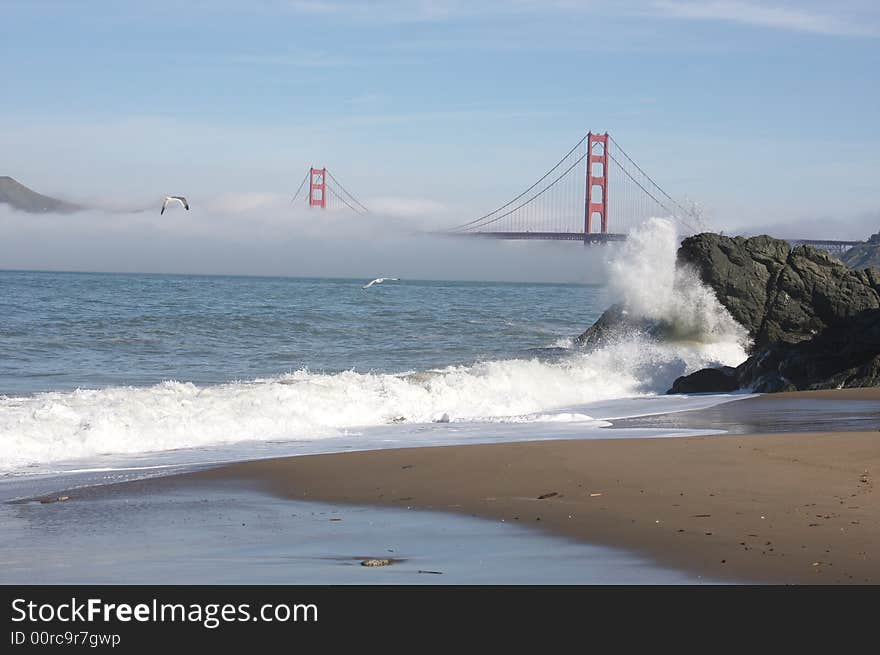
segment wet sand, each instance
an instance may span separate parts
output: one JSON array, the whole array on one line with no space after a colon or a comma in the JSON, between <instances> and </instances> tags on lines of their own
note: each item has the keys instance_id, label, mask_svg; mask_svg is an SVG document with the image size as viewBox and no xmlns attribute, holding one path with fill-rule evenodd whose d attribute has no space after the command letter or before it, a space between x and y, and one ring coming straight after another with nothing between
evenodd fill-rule
<instances>
[{"instance_id":1,"label":"wet sand","mask_svg":"<svg viewBox=\"0 0 880 655\"><path fill-rule=\"evenodd\" d=\"M743 435L719 435L662 439L624 439L528 442L403 449L294 457L239 463L144 484L242 484L289 499L450 511L526 525L597 544L625 548L651 557L661 565L676 567L709 578L735 581L781 583L880 583L880 507L875 486L880 466L880 436L875 418L880 389L770 395L729 404L744 416L778 406L776 425L799 419L786 404L796 401L803 409L824 398L842 402L843 415L855 418L862 430L849 432L823 431Z\"/></svg>"},{"instance_id":2,"label":"wet sand","mask_svg":"<svg viewBox=\"0 0 880 655\"><path fill-rule=\"evenodd\" d=\"M236 485L183 485L146 489L133 484L78 490L68 503L0 503L0 584L394 584L697 584L714 582L687 572L661 567L647 557L553 535L513 522L487 521L461 514L412 511L406 509L293 501ZM362 566L363 560L392 559L393 565L378 567Z\"/></svg>"},{"instance_id":3,"label":"wet sand","mask_svg":"<svg viewBox=\"0 0 880 655\"><path fill-rule=\"evenodd\" d=\"M757 434L782 432L853 431L880 429L880 394L876 388L859 389L807 391L756 396L733 402L717 404L703 409L614 420L613 428L660 428L671 431L713 428L733 434Z\"/></svg>"}]
</instances>

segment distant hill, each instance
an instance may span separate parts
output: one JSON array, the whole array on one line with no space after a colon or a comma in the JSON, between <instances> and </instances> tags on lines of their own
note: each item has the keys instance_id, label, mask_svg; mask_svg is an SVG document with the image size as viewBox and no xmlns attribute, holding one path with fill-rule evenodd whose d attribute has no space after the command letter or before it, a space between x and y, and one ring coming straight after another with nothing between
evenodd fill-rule
<instances>
[{"instance_id":1,"label":"distant hill","mask_svg":"<svg viewBox=\"0 0 880 655\"><path fill-rule=\"evenodd\" d=\"M4 203L18 210L30 213L70 213L84 209L75 204L49 197L38 193L28 188L9 176L0 176L0 203Z\"/></svg>"},{"instance_id":2,"label":"distant hill","mask_svg":"<svg viewBox=\"0 0 880 655\"><path fill-rule=\"evenodd\" d=\"M870 237L867 242L855 246L847 251L841 256L841 260L848 266L853 269L861 269L871 267L880 269L880 231Z\"/></svg>"}]
</instances>

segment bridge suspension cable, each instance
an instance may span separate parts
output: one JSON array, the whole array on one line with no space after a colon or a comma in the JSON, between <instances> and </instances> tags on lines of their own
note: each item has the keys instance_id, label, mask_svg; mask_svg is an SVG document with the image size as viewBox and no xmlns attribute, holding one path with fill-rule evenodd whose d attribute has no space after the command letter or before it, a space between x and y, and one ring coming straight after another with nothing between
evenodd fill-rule
<instances>
[{"instance_id":1,"label":"bridge suspension cable","mask_svg":"<svg viewBox=\"0 0 880 655\"><path fill-rule=\"evenodd\" d=\"M615 148L641 175L656 191L681 211L681 214L671 209L666 205L662 203L630 174L622 164L609 151L609 156L620 169L647 194L653 198L657 204L664 208L675 218L681 222L687 227L695 231L699 228L703 229L705 225L699 225L696 227L687 223L682 215L686 216L698 223L702 223L701 217L695 215L694 211L686 208L669 194L647 173L636 163L610 134L609 139Z\"/></svg>"},{"instance_id":2,"label":"bridge suspension cable","mask_svg":"<svg viewBox=\"0 0 880 655\"><path fill-rule=\"evenodd\" d=\"M358 214L369 213L369 209L342 185L329 169L311 167L293 197L292 203L296 201L308 180L309 184L309 191L304 197L308 206L324 209L339 209L345 207Z\"/></svg>"},{"instance_id":3,"label":"bridge suspension cable","mask_svg":"<svg viewBox=\"0 0 880 655\"><path fill-rule=\"evenodd\" d=\"M472 227L476 227L478 223L492 217L510 206L525 196L535 188L545 179L561 166L577 149L583 145L587 138L585 135L580 141L576 144L552 167L533 184L517 196L503 205L488 213L480 217L450 229L450 231L457 231ZM535 199L541 193L539 193L531 199ZM583 160L584 154L578 161ZM557 178L551 186L560 178ZM495 221L490 221L485 224L487 224Z\"/></svg>"},{"instance_id":4,"label":"bridge suspension cable","mask_svg":"<svg viewBox=\"0 0 880 655\"><path fill-rule=\"evenodd\" d=\"M557 177L540 191L529 198L519 205L502 214L498 215L475 227L483 227L497 222L511 215L518 210L528 205L543 195L552 188L579 164L580 164L588 154L585 152ZM533 185L529 190L533 189L537 185ZM518 197L520 198L526 194L522 194ZM505 206L509 206L512 203L509 203Z\"/></svg>"},{"instance_id":5,"label":"bridge suspension cable","mask_svg":"<svg viewBox=\"0 0 880 655\"><path fill-rule=\"evenodd\" d=\"M699 216L672 197L629 156L610 135L590 133L584 137L534 183L503 205L472 220L449 229L446 233L512 239L543 239L605 241L622 239L633 228L651 216L668 216L691 232L698 232Z\"/></svg>"},{"instance_id":6,"label":"bridge suspension cable","mask_svg":"<svg viewBox=\"0 0 880 655\"><path fill-rule=\"evenodd\" d=\"M343 192L346 197L364 213L369 213L369 211L361 202L345 189L345 188L335 177L329 169L326 170L329 177L333 182ZM356 211L353 207L346 202L349 207ZM345 201L340 195L340 199Z\"/></svg>"},{"instance_id":7,"label":"bridge suspension cable","mask_svg":"<svg viewBox=\"0 0 880 655\"><path fill-rule=\"evenodd\" d=\"M291 201L291 203L295 203L299 195L309 178L311 172L307 172L298 188Z\"/></svg>"},{"instance_id":8,"label":"bridge suspension cable","mask_svg":"<svg viewBox=\"0 0 880 655\"><path fill-rule=\"evenodd\" d=\"M338 205L333 202L337 200L350 210L357 214L364 214L368 212L365 208L361 208L349 202L343 194L340 194L338 190L331 184L327 184L326 188L328 201L328 208L333 209L339 209Z\"/></svg>"},{"instance_id":9,"label":"bridge suspension cable","mask_svg":"<svg viewBox=\"0 0 880 655\"><path fill-rule=\"evenodd\" d=\"M649 198L672 217L681 222L684 226L693 231L697 230L680 217L676 215L675 211L671 209L641 184L614 156L609 153L609 158L619 169L625 175Z\"/></svg>"}]
</instances>

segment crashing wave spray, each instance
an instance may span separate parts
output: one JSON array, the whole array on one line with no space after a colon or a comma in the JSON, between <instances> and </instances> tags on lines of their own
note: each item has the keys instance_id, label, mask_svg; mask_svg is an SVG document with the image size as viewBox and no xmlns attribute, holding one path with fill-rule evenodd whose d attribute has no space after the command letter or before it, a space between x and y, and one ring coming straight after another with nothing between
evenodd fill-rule
<instances>
[{"instance_id":1,"label":"crashing wave spray","mask_svg":"<svg viewBox=\"0 0 880 655\"><path fill-rule=\"evenodd\" d=\"M589 421L589 410L552 411L594 402L665 392L676 377L710 365L739 363L745 359L745 331L737 325L711 292L690 272L675 268L677 238L671 222L654 218L634 233L611 266L614 280L611 290L631 313L672 326L677 338L664 340L631 335L587 352L574 347L560 360L512 359L401 374L344 372L328 374L303 370L273 378L204 386L172 381L148 387L124 387L44 393L26 397L0 397L0 470L16 470L30 465L93 457L102 454L128 454L205 447L239 442L310 441L342 436L355 446L364 427L381 426L407 434L398 423L425 424L445 419L454 422L543 422L542 436L554 435L554 422Z\"/></svg>"},{"instance_id":2,"label":"crashing wave spray","mask_svg":"<svg viewBox=\"0 0 880 655\"><path fill-rule=\"evenodd\" d=\"M594 400L635 395L634 381L625 375L614 381L605 380L609 372L603 366L593 367L585 358L575 357L550 364L534 360L504 360L409 374L315 373L304 370L274 378L207 386L171 381L144 388L127 387L43 393L28 397L0 397L0 470L56 461L86 458L100 454L131 454L252 441L316 440L349 435L355 440L364 427L412 423L494 420L504 416L514 421L542 420L531 415L544 409Z\"/></svg>"},{"instance_id":3,"label":"crashing wave spray","mask_svg":"<svg viewBox=\"0 0 880 655\"><path fill-rule=\"evenodd\" d=\"M709 344L737 344L743 350L737 364L744 360L748 339L747 331L735 321L710 288L700 281L697 275L691 268L676 265L676 256L679 240L674 223L667 219L651 218L634 230L611 264L611 291L631 316L662 323L669 338L673 340L689 340Z\"/></svg>"}]
</instances>

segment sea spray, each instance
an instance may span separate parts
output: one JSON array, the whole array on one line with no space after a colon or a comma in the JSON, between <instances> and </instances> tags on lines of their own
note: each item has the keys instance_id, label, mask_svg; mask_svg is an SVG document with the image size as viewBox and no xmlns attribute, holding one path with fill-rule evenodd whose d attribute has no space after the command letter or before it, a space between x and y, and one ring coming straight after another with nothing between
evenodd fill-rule
<instances>
[{"instance_id":1,"label":"sea spray","mask_svg":"<svg viewBox=\"0 0 880 655\"><path fill-rule=\"evenodd\" d=\"M662 323L667 338L674 340L688 340L709 344L729 344L742 350L737 364L746 358L745 349L748 345L747 331L735 321L727 310L717 299L713 290L701 282L691 267L676 265L676 256L679 239L674 223L669 219L651 218L634 230L610 264L610 289L613 296L631 316Z\"/></svg>"},{"instance_id":2,"label":"sea spray","mask_svg":"<svg viewBox=\"0 0 880 655\"><path fill-rule=\"evenodd\" d=\"M400 423L433 423L447 416L451 422L547 422L550 435L553 423L590 421L590 415L582 411L555 413L550 410L597 401L662 393L676 376L731 357L724 344L667 344L644 342L620 342L589 354L575 349L557 361L500 360L410 374L318 373L305 370L272 378L203 386L173 380L147 387L116 387L0 398L0 470L18 470L29 465L88 458L103 454L132 454L246 442L309 441L346 436L355 445L362 430L372 426L405 429Z\"/></svg>"},{"instance_id":3,"label":"sea spray","mask_svg":"<svg viewBox=\"0 0 880 655\"><path fill-rule=\"evenodd\" d=\"M745 358L742 331L695 276L675 268L676 235L668 221L653 220L637 231L611 266L614 272L612 291L632 313L673 324L682 338L662 341L638 336L619 340L589 352L557 338L552 346L564 354L549 359L534 357L502 359L402 373L348 371L325 373L302 369L287 374L219 384L196 384L185 381L167 381L149 386L116 386L0 397L0 471L20 470L30 465L84 459L105 454L133 454L247 442L308 441L343 437L351 447L357 447L359 435L371 427L400 431L403 440L414 424L438 427L458 424L543 423L548 437L560 423L590 422L589 410L578 408L586 403L664 393L676 377L707 366L738 363Z\"/></svg>"}]
</instances>

